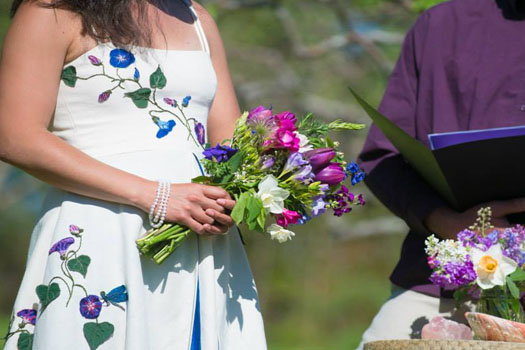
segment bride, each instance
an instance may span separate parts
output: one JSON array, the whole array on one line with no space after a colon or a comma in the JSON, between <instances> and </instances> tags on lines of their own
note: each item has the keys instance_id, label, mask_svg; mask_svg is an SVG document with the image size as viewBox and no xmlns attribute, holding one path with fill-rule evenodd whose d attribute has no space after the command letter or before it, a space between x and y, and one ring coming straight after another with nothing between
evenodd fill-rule
<instances>
[{"instance_id":1,"label":"bride","mask_svg":"<svg viewBox=\"0 0 525 350\"><path fill-rule=\"evenodd\" d=\"M255 286L241 241L228 214L236 203L221 189L190 183L192 178L201 174L199 160L205 143L214 144L230 136L240 111L233 89L222 42L215 23L203 7L188 0L80 0L15 0L13 6L14 18L5 40L0 68L0 159L16 166L51 185L31 239L26 270L15 304L13 316L5 349L110 349L114 350L177 349L266 349L263 325ZM134 240L164 221L184 224L196 232L160 267L139 255Z\"/></svg>"}]
</instances>

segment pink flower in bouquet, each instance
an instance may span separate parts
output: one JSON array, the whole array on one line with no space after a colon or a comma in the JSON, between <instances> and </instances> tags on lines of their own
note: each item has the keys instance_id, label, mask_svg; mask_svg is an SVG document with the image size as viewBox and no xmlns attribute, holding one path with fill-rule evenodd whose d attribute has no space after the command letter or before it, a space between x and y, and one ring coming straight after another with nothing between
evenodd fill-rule
<instances>
[{"instance_id":1,"label":"pink flower in bouquet","mask_svg":"<svg viewBox=\"0 0 525 350\"><path fill-rule=\"evenodd\" d=\"M331 185L335 185L340 183L345 180L346 176L345 172L339 163L331 163L316 174L315 180L325 184Z\"/></svg>"},{"instance_id":2,"label":"pink flower in bouquet","mask_svg":"<svg viewBox=\"0 0 525 350\"><path fill-rule=\"evenodd\" d=\"M250 111L247 118L247 122L250 123L254 121L260 120L264 120L272 118L273 114L271 109L267 109L266 107L262 106L258 106Z\"/></svg>"},{"instance_id":3,"label":"pink flower in bouquet","mask_svg":"<svg viewBox=\"0 0 525 350\"><path fill-rule=\"evenodd\" d=\"M297 120L294 114L290 112L286 111L288 112L283 112L278 114L274 117L277 125L280 129L283 129L291 131L296 131L297 129L296 125L294 124L298 121Z\"/></svg>"},{"instance_id":4,"label":"pink flower in bouquet","mask_svg":"<svg viewBox=\"0 0 525 350\"><path fill-rule=\"evenodd\" d=\"M305 158L307 159L312 167L314 172L317 172L327 166L336 155L335 151L331 148L321 148L309 151L304 153Z\"/></svg>"},{"instance_id":5,"label":"pink flower in bouquet","mask_svg":"<svg viewBox=\"0 0 525 350\"><path fill-rule=\"evenodd\" d=\"M286 129L280 128L268 139L264 142L264 146L270 148L280 148L289 149L292 153L298 151L300 147L300 139L296 136L295 132Z\"/></svg>"},{"instance_id":6,"label":"pink flower in bouquet","mask_svg":"<svg viewBox=\"0 0 525 350\"><path fill-rule=\"evenodd\" d=\"M294 211L290 210L284 209L282 214L277 215L275 216L276 218L277 224L285 228L289 226L288 225L292 224L296 224L300 220L302 216L298 213Z\"/></svg>"},{"instance_id":7,"label":"pink flower in bouquet","mask_svg":"<svg viewBox=\"0 0 525 350\"><path fill-rule=\"evenodd\" d=\"M272 111L269 109L267 109L263 106L259 106L250 112L247 118L247 125L251 128L253 133L265 137L271 134L276 129L274 117Z\"/></svg>"}]
</instances>

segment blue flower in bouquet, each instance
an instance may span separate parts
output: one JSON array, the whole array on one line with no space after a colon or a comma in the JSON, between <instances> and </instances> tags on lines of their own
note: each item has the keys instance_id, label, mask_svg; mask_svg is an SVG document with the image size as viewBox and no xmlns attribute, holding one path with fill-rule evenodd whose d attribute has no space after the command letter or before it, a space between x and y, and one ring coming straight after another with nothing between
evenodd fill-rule
<instances>
[{"instance_id":1,"label":"blue flower in bouquet","mask_svg":"<svg viewBox=\"0 0 525 350\"><path fill-rule=\"evenodd\" d=\"M311 220L313 218L308 215L309 214L304 213L303 215L297 222L298 225L302 225Z\"/></svg>"},{"instance_id":2,"label":"blue flower in bouquet","mask_svg":"<svg viewBox=\"0 0 525 350\"><path fill-rule=\"evenodd\" d=\"M188 107L189 103L191 99L191 96L187 96L183 99L182 104L183 107Z\"/></svg>"},{"instance_id":3,"label":"blue flower in bouquet","mask_svg":"<svg viewBox=\"0 0 525 350\"><path fill-rule=\"evenodd\" d=\"M203 151L203 155L204 155L206 159L211 160L215 158L216 159L218 163L226 162L227 161L234 155L239 151L237 150L225 145L223 145L217 144L216 146L212 148L210 147Z\"/></svg>"},{"instance_id":4,"label":"blue flower in bouquet","mask_svg":"<svg viewBox=\"0 0 525 350\"><path fill-rule=\"evenodd\" d=\"M130 52L126 50L122 49L113 49L110 53L110 63L113 67L120 68L126 68L128 67L135 62L135 56Z\"/></svg>"},{"instance_id":5,"label":"blue flower in bouquet","mask_svg":"<svg viewBox=\"0 0 525 350\"><path fill-rule=\"evenodd\" d=\"M354 161L352 161L352 162L348 164L346 169L347 171L348 172L353 175L361 171L360 166Z\"/></svg>"},{"instance_id":6,"label":"blue flower in bouquet","mask_svg":"<svg viewBox=\"0 0 525 350\"><path fill-rule=\"evenodd\" d=\"M365 177L365 173L361 171L358 172L352 175L351 182L353 186L354 186L363 181Z\"/></svg>"},{"instance_id":7,"label":"blue flower in bouquet","mask_svg":"<svg viewBox=\"0 0 525 350\"><path fill-rule=\"evenodd\" d=\"M87 319L97 319L100 314L102 307L102 303L99 297L95 295L90 295L85 297L80 300L80 312L83 317Z\"/></svg>"},{"instance_id":8,"label":"blue flower in bouquet","mask_svg":"<svg viewBox=\"0 0 525 350\"><path fill-rule=\"evenodd\" d=\"M152 119L159 128L158 133L157 131L156 137L160 139L168 135L173 129L176 125L176 123L174 120L164 121L157 117L153 117Z\"/></svg>"}]
</instances>

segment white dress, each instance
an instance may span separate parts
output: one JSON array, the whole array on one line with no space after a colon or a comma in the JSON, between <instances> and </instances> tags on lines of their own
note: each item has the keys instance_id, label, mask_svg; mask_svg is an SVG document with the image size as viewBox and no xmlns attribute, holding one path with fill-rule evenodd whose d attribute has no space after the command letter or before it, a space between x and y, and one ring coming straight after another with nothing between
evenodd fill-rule
<instances>
[{"instance_id":1,"label":"white dress","mask_svg":"<svg viewBox=\"0 0 525 350\"><path fill-rule=\"evenodd\" d=\"M197 349L201 349L250 350L267 349L256 288L239 235L234 229L226 236L202 237L192 234L162 266L140 256L134 241L149 229L147 215L136 208L92 199L52 188L47 196L41 215L32 234L26 270L15 305L9 338L4 349L65 350L176 350ZM205 35L191 5L196 30L203 46L202 52L135 48L132 53L104 44L100 44L66 66L63 72L54 117L49 129L57 136L91 156L112 166L152 180L167 179L174 183L187 183L202 173L197 158L201 158L206 119L215 94L217 83ZM200 324L193 324L198 304Z\"/></svg>"}]
</instances>

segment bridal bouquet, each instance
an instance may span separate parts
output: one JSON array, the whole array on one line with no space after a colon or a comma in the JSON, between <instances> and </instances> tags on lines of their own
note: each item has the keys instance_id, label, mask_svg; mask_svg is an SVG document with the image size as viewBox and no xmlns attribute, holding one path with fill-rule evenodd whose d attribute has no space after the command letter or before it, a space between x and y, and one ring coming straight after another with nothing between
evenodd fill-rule
<instances>
[{"instance_id":1,"label":"bridal bouquet","mask_svg":"<svg viewBox=\"0 0 525 350\"><path fill-rule=\"evenodd\" d=\"M312 217L318 217L330 208L337 217L351 211L353 205L365 205L362 195L355 195L343 183L347 178L353 187L363 180L365 175L355 162L347 164L344 159L344 154L338 150L339 143L331 139L328 134L332 131L353 130L363 129L363 125L349 123L338 120L328 123L321 122L311 114L298 120L293 113L287 112L274 115L273 111L262 106L242 115L237 122L232 140L204 149L202 163L208 175L194 178L192 182L222 187L238 202L230 215L237 225L245 224L251 230L269 233L270 237L282 243L292 239L296 235L290 229L291 225L307 223ZM159 228L148 231L146 235L137 241L140 252L160 265L179 246L190 233L189 228L176 224L166 224Z\"/></svg>"},{"instance_id":2,"label":"bridal bouquet","mask_svg":"<svg viewBox=\"0 0 525 350\"><path fill-rule=\"evenodd\" d=\"M479 216L475 224L467 229L460 232L457 236L458 240L444 240L440 241L434 236L430 236L426 241L426 250L429 265L433 271L430 279L432 283L446 289L455 289L454 297L459 303L469 298L477 299L477 311L496 316L509 320L521 322L525 321L523 309L520 302L521 294L525 289L525 271L523 270L525 262L525 227L519 226L502 229L494 229L490 222L491 216L491 208L483 208L478 212Z\"/></svg>"}]
</instances>

